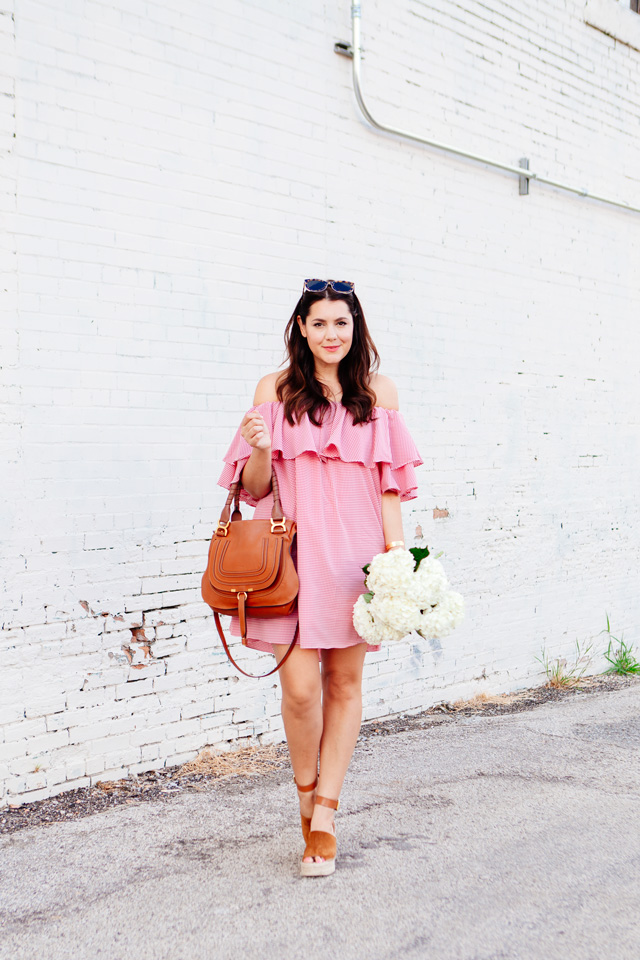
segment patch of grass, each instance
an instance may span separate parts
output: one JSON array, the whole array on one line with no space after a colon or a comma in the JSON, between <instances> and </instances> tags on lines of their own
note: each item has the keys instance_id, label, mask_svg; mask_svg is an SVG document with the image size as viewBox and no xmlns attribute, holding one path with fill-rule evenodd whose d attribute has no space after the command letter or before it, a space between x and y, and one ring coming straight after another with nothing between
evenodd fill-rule
<instances>
[{"instance_id":1,"label":"patch of grass","mask_svg":"<svg viewBox=\"0 0 640 960\"><path fill-rule=\"evenodd\" d=\"M220 753L216 753L207 748L200 752L195 759L182 765L178 772L179 776L195 774L204 774L217 777L230 776L249 776L280 768L288 763L288 759L283 750L274 745L264 746L252 746L237 750L231 750Z\"/></svg>"},{"instance_id":2,"label":"patch of grass","mask_svg":"<svg viewBox=\"0 0 640 960\"><path fill-rule=\"evenodd\" d=\"M573 663L565 658L551 659L543 646L541 657L535 657L542 665L547 677L547 686L554 688L562 688L578 686L582 680L591 663L591 654L593 647L593 641L582 650L579 642L576 638L576 650Z\"/></svg>"},{"instance_id":3,"label":"patch of grass","mask_svg":"<svg viewBox=\"0 0 640 960\"><path fill-rule=\"evenodd\" d=\"M484 692L478 694L466 701L461 699L454 702L451 706L453 710L458 711L470 708L478 709L484 706L497 705L505 705L513 703L525 698L527 691L519 691L519 692L508 694L491 694Z\"/></svg>"},{"instance_id":4,"label":"patch of grass","mask_svg":"<svg viewBox=\"0 0 640 960\"><path fill-rule=\"evenodd\" d=\"M607 629L600 632L609 634L609 644L604 656L611 666L604 672L609 674L630 675L640 675L640 664L633 652L634 648L632 644L627 644L624 640L624 633L619 639L611 634L610 621L607 613L606 617L607 621Z\"/></svg>"}]
</instances>

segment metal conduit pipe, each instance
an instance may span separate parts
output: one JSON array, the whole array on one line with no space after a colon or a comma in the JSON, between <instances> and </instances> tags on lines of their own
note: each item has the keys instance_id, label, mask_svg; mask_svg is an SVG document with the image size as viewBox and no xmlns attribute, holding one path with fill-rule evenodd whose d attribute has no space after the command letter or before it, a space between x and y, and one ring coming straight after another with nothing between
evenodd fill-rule
<instances>
[{"instance_id":1,"label":"metal conduit pipe","mask_svg":"<svg viewBox=\"0 0 640 960\"><path fill-rule=\"evenodd\" d=\"M520 160L521 166L505 163L447 144L381 123L374 118L365 103L360 80L362 55L361 38L361 7L359 3L353 3L351 7L352 33L351 45L340 42L334 44L335 53L352 58L352 72L354 91L358 105L365 119L375 128L387 133L488 165L519 177L521 195L528 193L528 184L532 180L635 213L640 213L640 207L612 198L593 193L587 189L557 181L528 169L528 159Z\"/></svg>"}]
</instances>

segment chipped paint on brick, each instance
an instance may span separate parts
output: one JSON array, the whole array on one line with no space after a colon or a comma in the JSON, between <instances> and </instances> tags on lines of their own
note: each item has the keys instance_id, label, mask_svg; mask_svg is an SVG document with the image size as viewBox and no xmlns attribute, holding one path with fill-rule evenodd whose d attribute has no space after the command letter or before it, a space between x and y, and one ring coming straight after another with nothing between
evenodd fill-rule
<instances>
[{"instance_id":1,"label":"chipped paint on brick","mask_svg":"<svg viewBox=\"0 0 640 960\"><path fill-rule=\"evenodd\" d=\"M150 660L154 659L152 651L152 646L153 640L146 636L144 627L135 627L130 629L131 635L131 640L129 644L123 644L122 648L132 668L138 670L144 669Z\"/></svg>"}]
</instances>

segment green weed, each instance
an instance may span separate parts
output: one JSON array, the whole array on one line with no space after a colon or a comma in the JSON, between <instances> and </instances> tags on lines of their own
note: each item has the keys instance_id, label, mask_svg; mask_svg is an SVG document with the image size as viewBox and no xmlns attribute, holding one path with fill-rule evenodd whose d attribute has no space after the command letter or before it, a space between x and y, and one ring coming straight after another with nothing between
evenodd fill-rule
<instances>
[{"instance_id":1,"label":"green weed","mask_svg":"<svg viewBox=\"0 0 640 960\"><path fill-rule=\"evenodd\" d=\"M607 629L600 632L609 634L609 644L604 656L611 666L604 672L609 674L630 675L640 675L640 664L633 652L634 648L633 645L625 643L623 633L619 639L611 634L609 617L607 613Z\"/></svg>"},{"instance_id":2,"label":"green weed","mask_svg":"<svg viewBox=\"0 0 640 960\"><path fill-rule=\"evenodd\" d=\"M562 688L575 686L579 684L591 663L591 654L593 647L593 642L589 643L585 648L581 649L579 642L576 638L576 651L572 664L565 658L559 658L551 659L543 646L541 657L535 657L542 665L547 677L547 686L555 688Z\"/></svg>"}]
</instances>

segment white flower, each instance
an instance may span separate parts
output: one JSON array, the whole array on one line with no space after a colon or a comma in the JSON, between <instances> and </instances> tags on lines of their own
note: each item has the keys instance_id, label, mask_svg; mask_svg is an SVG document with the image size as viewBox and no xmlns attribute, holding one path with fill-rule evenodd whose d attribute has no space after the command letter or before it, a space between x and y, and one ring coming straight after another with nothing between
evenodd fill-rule
<instances>
[{"instance_id":1,"label":"white flower","mask_svg":"<svg viewBox=\"0 0 640 960\"><path fill-rule=\"evenodd\" d=\"M406 635L416 628L420 621L420 609L415 601L411 601L402 596L398 596L377 592L373 597L369 605L371 613L375 622L383 621L389 627Z\"/></svg>"},{"instance_id":2,"label":"white flower","mask_svg":"<svg viewBox=\"0 0 640 960\"><path fill-rule=\"evenodd\" d=\"M383 592L396 596L404 596L410 588L415 562L413 555L407 550L393 550L386 553L378 554L372 559L366 581L368 590L374 593Z\"/></svg>"},{"instance_id":3,"label":"white flower","mask_svg":"<svg viewBox=\"0 0 640 960\"><path fill-rule=\"evenodd\" d=\"M410 586L410 596L423 608L440 602L448 587L448 581L442 563L430 556L421 561L420 565L413 575Z\"/></svg>"},{"instance_id":4,"label":"white flower","mask_svg":"<svg viewBox=\"0 0 640 960\"><path fill-rule=\"evenodd\" d=\"M428 557L421 561L418 570L414 571L415 559L409 550L396 550L374 556L366 580L367 591L372 595L369 603L360 595L353 608L353 623L358 635L371 644L399 641L415 630L427 639L443 637L452 632L464 617L464 600L461 594L448 590L448 581L443 567L435 558Z\"/></svg>"},{"instance_id":5,"label":"white flower","mask_svg":"<svg viewBox=\"0 0 640 960\"><path fill-rule=\"evenodd\" d=\"M376 627L369 609L370 605L365 600L363 595L358 597L353 609L353 624L356 631L361 638L371 643L377 643L376 634Z\"/></svg>"},{"instance_id":6,"label":"white flower","mask_svg":"<svg viewBox=\"0 0 640 960\"><path fill-rule=\"evenodd\" d=\"M393 642L397 642L404 639L405 633L397 630L380 621L376 626L376 643Z\"/></svg>"},{"instance_id":7,"label":"white flower","mask_svg":"<svg viewBox=\"0 0 640 960\"><path fill-rule=\"evenodd\" d=\"M457 627L464 617L464 600L461 594L454 591L448 591L437 605L429 611L425 611L420 620L417 630L425 639L434 638L441 638L448 635Z\"/></svg>"},{"instance_id":8,"label":"white flower","mask_svg":"<svg viewBox=\"0 0 640 960\"><path fill-rule=\"evenodd\" d=\"M371 610L371 604L366 602L362 594L355 603L353 611L353 624L356 631L362 639L373 645L383 642L397 641L403 638L404 634L380 620L374 620Z\"/></svg>"}]
</instances>

